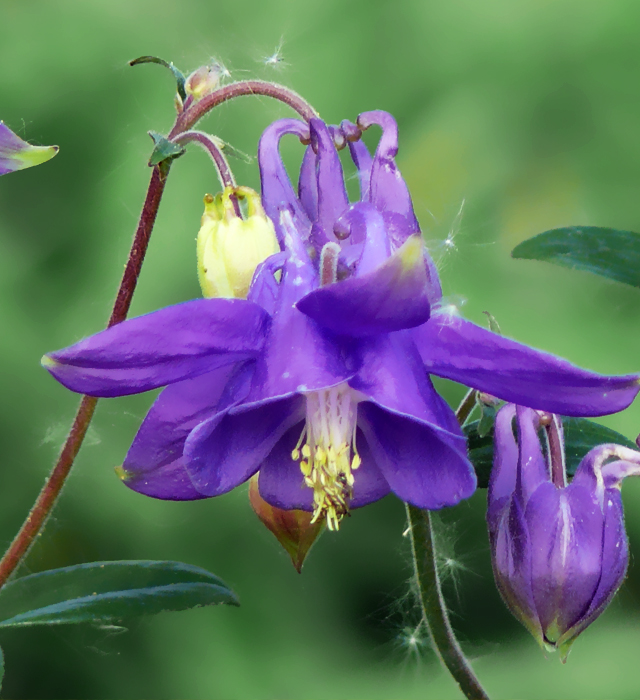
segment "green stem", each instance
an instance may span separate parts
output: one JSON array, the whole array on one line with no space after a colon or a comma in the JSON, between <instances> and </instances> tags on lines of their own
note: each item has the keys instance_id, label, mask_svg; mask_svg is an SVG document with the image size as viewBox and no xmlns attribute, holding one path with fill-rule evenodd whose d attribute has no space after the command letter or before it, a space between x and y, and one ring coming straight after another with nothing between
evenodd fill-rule
<instances>
[{"instance_id":1,"label":"green stem","mask_svg":"<svg viewBox=\"0 0 640 700\"><path fill-rule=\"evenodd\" d=\"M0 588L4 585L16 569L41 531L61 492L85 437L98 401L95 397L83 396L71 429L58 458L30 512L18 533L7 551L0 561ZM125 269L108 324L110 327L125 320L128 313L164 189L170 166L169 161L164 161L153 169L150 183Z\"/></svg>"},{"instance_id":2,"label":"green stem","mask_svg":"<svg viewBox=\"0 0 640 700\"><path fill-rule=\"evenodd\" d=\"M442 593L437 566L436 552L430 512L406 504L416 578L423 615L428 629L433 646L440 659L451 674L465 696L471 700L489 700L489 696L485 692L464 655L451 627Z\"/></svg>"}]
</instances>

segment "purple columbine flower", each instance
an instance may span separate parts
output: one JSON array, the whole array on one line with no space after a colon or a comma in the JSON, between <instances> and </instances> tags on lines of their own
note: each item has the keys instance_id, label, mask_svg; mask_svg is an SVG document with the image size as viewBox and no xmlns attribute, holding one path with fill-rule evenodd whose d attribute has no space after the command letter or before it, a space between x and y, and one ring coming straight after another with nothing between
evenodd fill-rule
<instances>
[{"instance_id":1,"label":"purple columbine flower","mask_svg":"<svg viewBox=\"0 0 640 700\"><path fill-rule=\"evenodd\" d=\"M561 422L557 416L542 415L533 410L509 404L501 409L496 417L494 463L489 486L487 515L496 583L507 606L546 650L559 649L564 661L574 640L606 607L623 581L628 563L628 549L620 490L624 477L640 475L640 452L611 443L593 448L581 461L571 483L567 485ZM549 434L547 457L543 454L538 433L545 423ZM515 416L517 427L517 441L512 428Z\"/></svg>"},{"instance_id":2,"label":"purple columbine flower","mask_svg":"<svg viewBox=\"0 0 640 700\"><path fill-rule=\"evenodd\" d=\"M603 377L439 311L442 294L436 268L424 248L408 191L396 165L397 125L389 113L369 112L336 128L314 118L309 125L294 119L277 120L262 135L259 148L263 207L274 223L281 250L257 267L247 300L206 299L187 302L127 321L44 358L47 369L69 389L97 396L120 396L168 385L153 404L119 471L127 486L153 497L181 500L215 496L229 491L259 471L259 494L274 507L312 511L334 529L349 509L368 504L391 492L420 508L439 509L472 495L477 483L463 436L451 409L435 391L428 374L444 376L508 400L573 415L597 415L622 410L638 392L638 376ZM307 144L296 194L279 155L279 140L291 133ZM347 144L360 176L361 198L353 204L348 202L338 150ZM362 131L375 123L383 132L373 158L360 139Z\"/></svg>"},{"instance_id":3,"label":"purple columbine flower","mask_svg":"<svg viewBox=\"0 0 640 700\"><path fill-rule=\"evenodd\" d=\"M0 175L6 174L43 163L55 156L59 150L57 146L33 146L20 138L7 127L4 123L0 121Z\"/></svg>"}]
</instances>

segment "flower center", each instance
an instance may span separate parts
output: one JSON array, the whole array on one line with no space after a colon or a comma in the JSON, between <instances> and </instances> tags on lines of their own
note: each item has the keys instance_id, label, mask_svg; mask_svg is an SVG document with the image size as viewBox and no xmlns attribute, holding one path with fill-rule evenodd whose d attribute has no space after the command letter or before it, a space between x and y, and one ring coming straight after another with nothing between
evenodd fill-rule
<instances>
[{"instance_id":1,"label":"flower center","mask_svg":"<svg viewBox=\"0 0 640 700\"><path fill-rule=\"evenodd\" d=\"M291 454L293 459L299 463L306 485L314 490L314 507L312 523L325 517L329 530L338 530L341 519L349 513L349 503L353 495L354 472L360 466L361 460L356 449L355 438L357 411L357 401L348 385L344 383L329 389L306 393L307 411L305 427L295 448Z\"/></svg>"}]
</instances>

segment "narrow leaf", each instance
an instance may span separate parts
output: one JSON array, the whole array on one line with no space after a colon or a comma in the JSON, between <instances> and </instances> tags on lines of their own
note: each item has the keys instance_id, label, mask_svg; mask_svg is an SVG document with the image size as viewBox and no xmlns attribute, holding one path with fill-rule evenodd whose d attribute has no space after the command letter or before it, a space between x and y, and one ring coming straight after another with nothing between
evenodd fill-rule
<instances>
[{"instance_id":1,"label":"narrow leaf","mask_svg":"<svg viewBox=\"0 0 640 700\"><path fill-rule=\"evenodd\" d=\"M632 232L600 227L587 226L583 227L569 227L550 230L537 235L521 243L512 250L512 258L543 260L574 269L585 270L633 286L640 287L640 234Z\"/></svg>"},{"instance_id":2,"label":"narrow leaf","mask_svg":"<svg viewBox=\"0 0 640 700\"><path fill-rule=\"evenodd\" d=\"M633 449L637 449L636 445L626 437L615 431L585 418L563 417L567 475L573 476L581 460L592 448L605 443L615 443ZM469 457L475 469L479 488L487 488L493 463L493 431L480 435L480 421L473 421L462 428L468 440Z\"/></svg>"},{"instance_id":3,"label":"narrow leaf","mask_svg":"<svg viewBox=\"0 0 640 700\"><path fill-rule=\"evenodd\" d=\"M171 71L177 82L177 91L183 102L186 98L185 81L185 75L171 63L159 58L151 56L143 56L129 61L129 65L133 66L145 63L154 63L162 66Z\"/></svg>"},{"instance_id":4,"label":"narrow leaf","mask_svg":"<svg viewBox=\"0 0 640 700\"><path fill-rule=\"evenodd\" d=\"M154 166L166 160L177 158L185 153L184 147L170 141L165 136L154 131L148 131L149 134L153 140L155 145L154 149L149 160L149 165Z\"/></svg>"},{"instance_id":5,"label":"narrow leaf","mask_svg":"<svg viewBox=\"0 0 640 700\"><path fill-rule=\"evenodd\" d=\"M8 584L0 590L0 628L5 627L64 624L87 622L114 622L130 616L154 614L165 611L178 611L206 605L222 604L239 605L237 597L219 578L201 568L174 561L107 561L84 564L46 571L21 578Z\"/></svg>"},{"instance_id":6,"label":"narrow leaf","mask_svg":"<svg viewBox=\"0 0 640 700\"><path fill-rule=\"evenodd\" d=\"M1 691L4 674L4 658L2 649L0 647L0 689Z\"/></svg>"},{"instance_id":7,"label":"narrow leaf","mask_svg":"<svg viewBox=\"0 0 640 700\"><path fill-rule=\"evenodd\" d=\"M247 164L252 164L254 160L252 156L236 148L218 137L214 136L213 139L216 144L227 156L235 158Z\"/></svg>"}]
</instances>

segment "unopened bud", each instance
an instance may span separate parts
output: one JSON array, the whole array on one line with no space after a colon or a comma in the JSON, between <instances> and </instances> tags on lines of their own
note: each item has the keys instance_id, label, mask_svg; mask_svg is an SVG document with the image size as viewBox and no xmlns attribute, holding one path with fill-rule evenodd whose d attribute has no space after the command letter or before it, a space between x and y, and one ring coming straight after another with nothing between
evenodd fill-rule
<instances>
[{"instance_id":1,"label":"unopened bud","mask_svg":"<svg viewBox=\"0 0 640 700\"><path fill-rule=\"evenodd\" d=\"M312 514L301 510L283 510L270 505L260 496L258 486L258 475L257 474L249 481L249 497L252 508L266 527L272 532L289 555L296 570L301 573L303 563L309 551L324 527L324 520L311 524Z\"/></svg>"},{"instance_id":2,"label":"unopened bud","mask_svg":"<svg viewBox=\"0 0 640 700\"><path fill-rule=\"evenodd\" d=\"M222 78L229 75L225 67L219 63L215 62L200 67L190 74L187 79L185 85L186 94L192 95L195 100L199 100L216 89L220 84Z\"/></svg>"},{"instance_id":3,"label":"unopened bud","mask_svg":"<svg viewBox=\"0 0 640 700\"><path fill-rule=\"evenodd\" d=\"M198 273L203 295L207 297L246 298L256 267L267 258L280 250L273 224L264 212L258 193L247 187L227 188L215 196L205 195L205 208L197 241ZM233 198L247 201L247 217L243 218L237 214Z\"/></svg>"},{"instance_id":4,"label":"unopened bud","mask_svg":"<svg viewBox=\"0 0 640 700\"><path fill-rule=\"evenodd\" d=\"M532 409L506 404L496 417L494 463L489 485L487 518L489 527L492 561L497 585L507 606L547 651L558 649L564 662L576 637L603 612L624 580L628 559L628 549L620 491L622 480L628 476L640 476L640 452L613 444L600 445L590 450L580 463L570 484L558 487L553 481L554 461L549 465L539 440L540 414ZM559 430L558 448L563 451L562 434ZM517 421L517 439L512 424L515 417ZM566 483L566 472L560 479Z\"/></svg>"}]
</instances>

